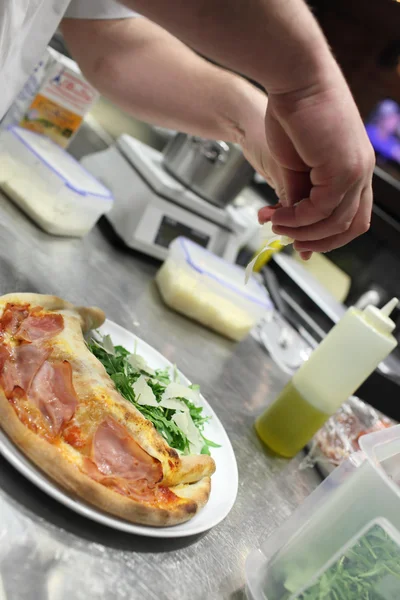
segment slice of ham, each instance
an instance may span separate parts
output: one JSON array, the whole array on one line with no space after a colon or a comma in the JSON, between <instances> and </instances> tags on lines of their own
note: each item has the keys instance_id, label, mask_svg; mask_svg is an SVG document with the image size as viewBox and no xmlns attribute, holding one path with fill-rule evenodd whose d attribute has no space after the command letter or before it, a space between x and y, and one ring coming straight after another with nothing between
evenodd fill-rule
<instances>
[{"instance_id":1,"label":"slice of ham","mask_svg":"<svg viewBox=\"0 0 400 600\"><path fill-rule=\"evenodd\" d=\"M3 369L5 364L7 360L10 356L10 352L6 346L2 344L1 346L0 344L0 375L3 371Z\"/></svg>"},{"instance_id":2,"label":"slice of ham","mask_svg":"<svg viewBox=\"0 0 400 600\"><path fill-rule=\"evenodd\" d=\"M117 493L131 498L141 502L145 501L154 503L159 495L160 486L154 486L150 487L145 479L137 480L129 480L122 477L105 475L98 469L93 460L87 457L84 457L83 462L83 468L85 473L95 481Z\"/></svg>"},{"instance_id":3,"label":"slice of ham","mask_svg":"<svg viewBox=\"0 0 400 600\"><path fill-rule=\"evenodd\" d=\"M161 506L168 506L169 504L179 502L179 498L167 487L160 485L154 485L150 487L148 483L145 479L137 480L131 480L116 476L107 476L102 474L92 460L88 457L84 457L83 462L83 469L85 473L95 481L117 493L142 503L147 502Z\"/></svg>"},{"instance_id":4,"label":"slice of ham","mask_svg":"<svg viewBox=\"0 0 400 600\"><path fill-rule=\"evenodd\" d=\"M67 361L54 363L49 363L47 360L41 367L33 380L28 397L39 409L47 421L50 428L53 434L59 434L65 425L70 421L74 414L78 401L73 385L71 365Z\"/></svg>"},{"instance_id":5,"label":"slice of ham","mask_svg":"<svg viewBox=\"0 0 400 600\"><path fill-rule=\"evenodd\" d=\"M125 427L121 425L111 417L107 417L98 427L95 433L92 444L92 459L100 473L106 476L117 477L132 481L146 480L149 487L155 486L161 480L163 475L161 463L152 457L137 444Z\"/></svg>"},{"instance_id":6,"label":"slice of ham","mask_svg":"<svg viewBox=\"0 0 400 600\"><path fill-rule=\"evenodd\" d=\"M39 316L31 315L24 319L15 334L16 339L28 342L35 342L50 339L62 331L64 327L64 321L62 315L58 314L46 314L48 315Z\"/></svg>"},{"instance_id":7,"label":"slice of ham","mask_svg":"<svg viewBox=\"0 0 400 600\"><path fill-rule=\"evenodd\" d=\"M50 431L39 409L28 400L25 392L21 387L15 386L9 399L10 403L13 407L20 421L35 433L40 435L42 439L48 440L50 443L54 441L54 436Z\"/></svg>"},{"instance_id":8,"label":"slice of ham","mask_svg":"<svg viewBox=\"0 0 400 600\"><path fill-rule=\"evenodd\" d=\"M24 344L12 349L4 346L0 346L0 384L2 385L5 395L9 397L15 387L19 387L28 395L33 379L48 357L51 351L50 349L46 349L38 345Z\"/></svg>"},{"instance_id":9,"label":"slice of ham","mask_svg":"<svg viewBox=\"0 0 400 600\"><path fill-rule=\"evenodd\" d=\"M29 313L29 305L16 305L8 303L5 308L1 317L0 322L0 330L14 335L19 328L22 322L28 317Z\"/></svg>"}]
</instances>

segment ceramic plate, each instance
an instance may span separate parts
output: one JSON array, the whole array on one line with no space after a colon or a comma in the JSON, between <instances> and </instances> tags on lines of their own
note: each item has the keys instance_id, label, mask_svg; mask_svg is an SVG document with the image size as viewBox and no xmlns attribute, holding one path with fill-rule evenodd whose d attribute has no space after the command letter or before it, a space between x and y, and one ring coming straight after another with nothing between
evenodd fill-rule
<instances>
[{"instance_id":1,"label":"ceramic plate","mask_svg":"<svg viewBox=\"0 0 400 600\"><path fill-rule=\"evenodd\" d=\"M205 507L192 519L185 523L171 527L157 528L147 526L137 525L109 515L91 506L83 501L73 498L49 478L20 452L0 429L0 452L15 468L33 483L52 497L76 512L94 521L121 531L146 536L164 538L184 537L198 534L208 530L223 520L229 513L235 501L238 488L238 474L235 456L229 439L220 421L206 400L201 395L201 403L204 408L204 413L212 417L205 427L204 432L205 437L221 445L220 448L211 449L213 457L216 463L216 471L212 478L212 488L210 498ZM109 334L114 344L123 346L133 352L136 343L138 352L153 369L162 369L173 366L166 358L145 342L120 326L107 320L100 330L101 334ZM189 385L191 383L179 372L183 384Z\"/></svg>"}]
</instances>

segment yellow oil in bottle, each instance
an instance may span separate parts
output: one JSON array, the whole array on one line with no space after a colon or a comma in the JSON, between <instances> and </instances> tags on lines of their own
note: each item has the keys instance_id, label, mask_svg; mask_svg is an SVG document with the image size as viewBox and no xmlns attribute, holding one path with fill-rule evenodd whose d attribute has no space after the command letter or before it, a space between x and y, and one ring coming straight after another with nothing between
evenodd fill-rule
<instances>
[{"instance_id":1,"label":"yellow oil in bottle","mask_svg":"<svg viewBox=\"0 0 400 600\"><path fill-rule=\"evenodd\" d=\"M256 430L262 442L276 454L288 458L295 456L309 441L330 416L318 410L306 400L302 396L290 381L278 397L257 420L255 424Z\"/></svg>"}]
</instances>

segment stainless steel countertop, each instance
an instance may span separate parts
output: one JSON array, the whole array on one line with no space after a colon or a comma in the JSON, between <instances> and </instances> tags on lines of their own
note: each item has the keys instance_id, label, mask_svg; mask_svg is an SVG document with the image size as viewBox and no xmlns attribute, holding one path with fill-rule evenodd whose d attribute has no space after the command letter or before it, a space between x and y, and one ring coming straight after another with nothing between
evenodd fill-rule
<instances>
[{"instance_id":1,"label":"stainless steel countertop","mask_svg":"<svg viewBox=\"0 0 400 600\"><path fill-rule=\"evenodd\" d=\"M270 457L264 451L253 429L254 419L285 384L286 378L251 336L237 345L171 311L163 305L153 281L158 264L138 254L118 246L104 223L82 240L55 238L45 234L4 197L0 194L0 292L27 291L56 294L81 304L100 305L109 318L132 330L171 360L193 381L198 383L224 425L232 442L239 468L239 492L235 506L224 522L206 534L193 539L173 540L156 540L124 534L96 524L77 515L40 492L0 457L0 598L10 600L66 600L60 588L70 590L68 597L77 600L136 600L186 600L224 599L237 600L243 598L244 565L247 554L267 537L321 481L314 470L298 471L301 456L291 461Z\"/></svg>"}]
</instances>

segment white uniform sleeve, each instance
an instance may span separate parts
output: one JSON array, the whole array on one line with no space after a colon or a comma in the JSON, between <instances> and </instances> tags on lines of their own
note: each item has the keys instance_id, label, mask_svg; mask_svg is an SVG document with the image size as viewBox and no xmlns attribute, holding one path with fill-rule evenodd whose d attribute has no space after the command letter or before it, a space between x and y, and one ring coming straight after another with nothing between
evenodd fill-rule
<instances>
[{"instance_id":1,"label":"white uniform sleeve","mask_svg":"<svg viewBox=\"0 0 400 600\"><path fill-rule=\"evenodd\" d=\"M71 1L64 15L65 18L88 19L118 19L138 17L139 15L120 4L117 0L71 0Z\"/></svg>"}]
</instances>

